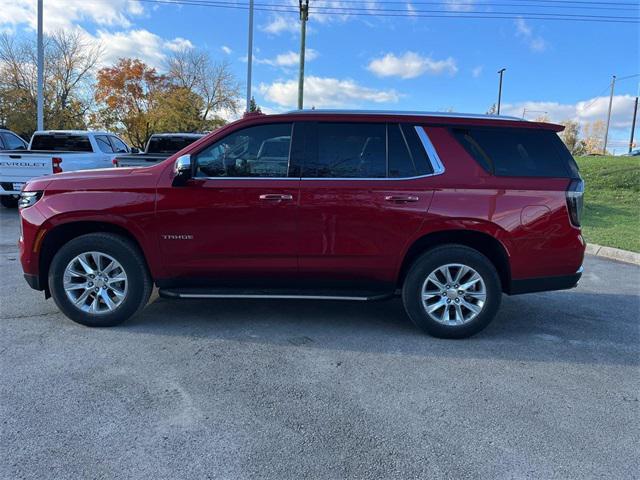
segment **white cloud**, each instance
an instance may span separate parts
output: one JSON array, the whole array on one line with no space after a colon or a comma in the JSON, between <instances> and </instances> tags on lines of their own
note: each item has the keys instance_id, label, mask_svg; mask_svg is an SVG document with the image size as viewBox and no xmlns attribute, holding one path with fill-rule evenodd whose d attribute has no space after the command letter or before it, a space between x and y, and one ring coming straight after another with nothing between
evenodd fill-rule
<instances>
[{"instance_id":1,"label":"white cloud","mask_svg":"<svg viewBox=\"0 0 640 480\"><path fill-rule=\"evenodd\" d=\"M467 12L473 10L474 5L476 0L449 0L445 5L446 10Z\"/></svg>"},{"instance_id":2,"label":"white cloud","mask_svg":"<svg viewBox=\"0 0 640 480\"><path fill-rule=\"evenodd\" d=\"M404 79L414 78L426 73L433 75L438 75L446 73L453 76L458 70L455 60L450 57L444 60L434 60L429 57L424 57L414 52L409 51L400 56L390 53L381 58L372 60L368 65L368 69L378 76L383 77L395 76Z\"/></svg>"},{"instance_id":3,"label":"white cloud","mask_svg":"<svg viewBox=\"0 0 640 480\"><path fill-rule=\"evenodd\" d=\"M532 27L522 18L515 19L516 35L524 40L532 52L541 52L545 51L548 45L546 41L542 36L535 34Z\"/></svg>"},{"instance_id":4,"label":"white cloud","mask_svg":"<svg viewBox=\"0 0 640 480\"><path fill-rule=\"evenodd\" d=\"M164 46L170 50L176 52L190 49L194 48L193 43L187 39L181 37L177 37L172 40L164 42Z\"/></svg>"},{"instance_id":5,"label":"white cloud","mask_svg":"<svg viewBox=\"0 0 640 480\"><path fill-rule=\"evenodd\" d=\"M350 79L340 79L325 77L310 76L305 78L304 92L305 98L305 105L309 108L313 106L320 108L333 108L363 106L369 104L393 103L399 101L400 95L394 90L380 90L362 86ZM267 100L279 106L294 107L297 103L298 80L289 80L287 81L277 81L270 84L260 84L258 90Z\"/></svg>"},{"instance_id":6,"label":"white cloud","mask_svg":"<svg viewBox=\"0 0 640 480\"><path fill-rule=\"evenodd\" d=\"M225 45L223 45L222 44L221 49L224 53L228 55L232 53L232 49L229 47Z\"/></svg>"},{"instance_id":7,"label":"white cloud","mask_svg":"<svg viewBox=\"0 0 640 480\"><path fill-rule=\"evenodd\" d=\"M275 35L285 32L296 33L299 31L300 27L298 17L292 15L285 17L277 14L272 16L268 23L260 27L262 31Z\"/></svg>"},{"instance_id":8,"label":"white cloud","mask_svg":"<svg viewBox=\"0 0 640 480\"><path fill-rule=\"evenodd\" d=\"M545 112L553 123L569 119L578 121L581 125L598 120L606 120L608 110L609 98L603 96L577 102L573 104L564 104L556 102L529 101L503 105L500 113L522 117L524 108L529 113L525 117L531 119L540 116ZM611 127L617 129L627 129L631 127L635 97L630 95L616 95L613 99L612 108Z\"/></svg>"},{"instance_id":9,"label":"white cloud","mask_svg":"<svg viewBox=\"0 0 640 480\"><path fill-rule=\"evenodd\" d=\"M144 29L114 32L109 32L102 30L98 31L96 39L102 46L104 50L104 54L101 60L103 65L109 65L117 62L120 57L137 58L155 68L162 69L166 56L166 51L170 50L174 51L181 46L193 47L190 41L179 37L168 41L153 33Z\"/></svg>"},{"instance_id":10,"label":"white cloud","mask_svg":"<svg viewBox=\"0 0 640 480\"><path fill-rule=\"evenodd\" d=\"M57 30L73 28L76 24L82 21L90 21L101 26L115 26L127 28L131 26L131 19L126 15L135 16L141 15L145 12L139 1L131 0L90 1L86 0L56 0L44 2L44 26L45 32L52 32ZM35 31L37 24L36 2L32 0L13 0L3 4L0 10L0 26L5 28L25 24Z\"/></svg>"},{"instance_id":11,"label":"white cloud","mask_svg":"<svg viewBox=\"0 0 640 480\"><path fill-rule=\"evenodd\" d=\"M477 78L480 77L483 71L484 66L483 65L479 65L472 69L472 74L473 78Z\"/></svg>"},{"instance_id":12,"label":"white cloud","mask_svg":"<svg viewBox=\"0 0 640 480\"><path fill-rule=\"evenodd\" d=\"M288 51L282 54L278 54L275 58L271 59L256 59L256 63L269 65L279 67L290 67L295 66L299 64L299 52ZM318 55L317 51L313 49L306 49L305 56L305 62L314 60Z\"/></svg>"}]
</instances>

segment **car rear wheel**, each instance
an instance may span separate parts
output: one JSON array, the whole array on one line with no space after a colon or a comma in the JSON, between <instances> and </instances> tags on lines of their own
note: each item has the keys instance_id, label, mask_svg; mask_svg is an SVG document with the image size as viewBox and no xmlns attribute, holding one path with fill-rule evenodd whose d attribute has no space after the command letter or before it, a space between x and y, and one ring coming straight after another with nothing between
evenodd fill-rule
<instances>
[{"instance_id":1,"label":"car rear wheel","mask_svg":"<svg viewBox=\"0 0 640 480\"><path fill-rule=\"evenodd\" d=\"M10 195L3 195L1 196L0 197L0 202L3 207L8 208L16 208L18 205L18 198Z\"/></svg>"},{"instance_id":2,"label":"car rear wheel","mask_svg":"<svg viewBox=\"0 0 640 480\"><path fill-rule=\"evenodd\" d=\"M67 317L81 324L94 327L104 327L117 325L132 316L147 303L152 289L152 283L144 259L136 246L126 239L118 235L105 233L92 233L75 238L64 245L53 258L49 272L49 288L56 304Z\"/></svg>"},{"instance_id":3,"label":"car rear wheel","mask_svg":"<svg viewBox=\"0 0 640 480\"><path fill-rule=\"evenodd\" d=\"M447 245L430 250L418 258L411 267L404 282L402 296L406 311L413 322L420 328L431 335L441 338L465 338L471 336L485 328L495 316L500 305L502 292L499 277L494 266L484 255L473 249L460 245Z\"/></svg>"}]
</instances>

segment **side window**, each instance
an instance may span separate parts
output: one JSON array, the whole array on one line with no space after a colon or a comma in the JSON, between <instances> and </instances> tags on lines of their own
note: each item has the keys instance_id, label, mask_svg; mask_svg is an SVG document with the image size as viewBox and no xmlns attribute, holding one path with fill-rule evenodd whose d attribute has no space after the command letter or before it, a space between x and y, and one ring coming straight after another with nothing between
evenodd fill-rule
<instances>
[{"instance_id":1,"label":"side window","mask_svg":"<svg viewBox=\"0 0 640 480\"><path fill-rule=\"evenodd\" d=\"M292 123L282 124L272 124L249 127L233 133L216 142L198 153L195 160L197 177L288 177L289 159L292 130Z\"/></svg>"},{"instance_id":2,"label":"side window","mask_svg":"<svg viewBox=\"0 0 640 480\"><path fill-rule=\"evenodd\" d=\"M416 169L418 175L426 175L431 174L434 172L432 164L422 143L416 130L416 128L421 128L423 127L413 125L403 124L401 128L412 156Z\"/></svg>"},{"instance_id":3,"label":"side window","mask_svg":"<svg viewBox=\"0 0 640 480\"><path fill-rule=\"evenodd\" d=\"M549 130L517 128L493 128L472 127L463 129L457 128L452 130L458 140L472 156L488 171L498 176L525 176L566 178L578 172L573 159L569 154L561 154L567 152L556 133Z\"/></svg>"},{"instance_id":4,"label":"side window","mask_svg":"<svg viewBox=\"0 0 640 480\"><path fill-rule=\"evenodd\" d=\"M311 149L306 148L302 177L317 178L386 178L386 125L381 123L317 123L313 133L308 131Z\"/></svg>"},{"instance_id":5,"label":"side window","mask_svg":"<svg viewBox=\"0 0 640 480\"><path fill-rule=\"evenodd\" d=\"M3 133L2 135L4 142L5 148L11 150L26 149L26 144L22 139L15 135L11 133Z\"/></svg>"},{"instance_id":6,"label":"side window","mask_svg":"<svg viewBox=\"0 0 640 480\"><path fill-rule=\"evenodd\" d=\"M387 133L388 147L388 176L391 178L411 177L416 176L416 171L412 157L409 151L403 134L398 124L389 124Z\"/></svg>"},{"instance_id":7,"label":"side window","mask_svg":"<svg viewBox=\"0 0 640 480\"><path fill-rule=\"evenodd\" d=\"M5 143L3 140L3 135L0 135L0 149L5 149ZM8 148L8 147L6 148L7 150Z\"/></svg>"},{"instance_id":8,"label":"side window","mask_svg":"<svg viewBox=\"0 0 640 480\"><path fill-rule=\"evenodd\" d=\"M95 136L95 139L98 146L101 152L106 153L113 153L113 150L111 145L108 140L107 136L99 135L101 136Z\"/></svg>"},{"instance_id":9,"label":"side window","mask_svg":"<svg viewBox=\"0 0 640 480\"><path fill-rule=\"evenodd\" d=\"M130 151L128 146L122 141L118 138L114 136L109 136L109 139L111 143L114 152L117 153L127 153Z\"/></svg>"}]
</instances>

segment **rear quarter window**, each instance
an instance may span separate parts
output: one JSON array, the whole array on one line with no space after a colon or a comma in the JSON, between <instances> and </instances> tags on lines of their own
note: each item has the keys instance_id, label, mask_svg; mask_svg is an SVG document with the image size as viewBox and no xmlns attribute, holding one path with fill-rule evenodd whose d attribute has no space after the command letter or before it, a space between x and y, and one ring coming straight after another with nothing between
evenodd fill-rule
<instances>
[{"instance_id":1,"label":"rear quarter window","mask_svg":"<svg viewBox=\"0 0 640 480\"><path fill-rule=\"evenodd\" d=\"M471 156L487 171L497 176L515 176L573 178L578 176L578 171L576 163L556 133L550 130L532 129L471 127L467 128L453 128L453 134Z\"/></svg>"}]
</instances>

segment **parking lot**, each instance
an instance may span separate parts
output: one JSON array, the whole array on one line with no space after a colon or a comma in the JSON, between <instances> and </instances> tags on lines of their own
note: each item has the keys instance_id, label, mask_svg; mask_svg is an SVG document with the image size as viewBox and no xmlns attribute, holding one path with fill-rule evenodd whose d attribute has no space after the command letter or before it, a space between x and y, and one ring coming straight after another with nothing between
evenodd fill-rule
<instances>
[{"instance_id":1,"label":"parking lot","mask_svg":"<svg viewBox=\"0 0 640 480\"><path fill-rule=\"evenodd\" d=\"M409 323L399 300L373 303L278 301L167 301L154 296L145 311L121 327L100 330L81 327L66 319L41 293L30 290L22 277L16 244L18 233L17 212L0 210L0 478L303 478L637 478L640 466L639 433L640 341L640 268L587 256L583 280L576 290L504 298L502 309L494 323L477 337L460 341L437 340L422 334Z\"/></svg>"}]
</instances>

